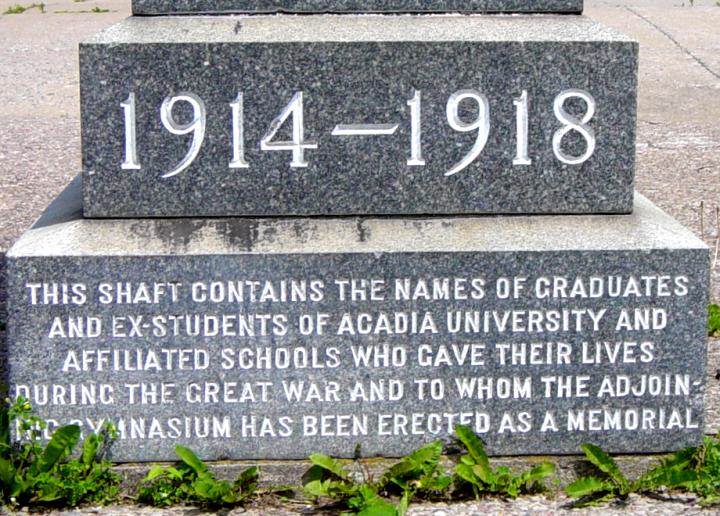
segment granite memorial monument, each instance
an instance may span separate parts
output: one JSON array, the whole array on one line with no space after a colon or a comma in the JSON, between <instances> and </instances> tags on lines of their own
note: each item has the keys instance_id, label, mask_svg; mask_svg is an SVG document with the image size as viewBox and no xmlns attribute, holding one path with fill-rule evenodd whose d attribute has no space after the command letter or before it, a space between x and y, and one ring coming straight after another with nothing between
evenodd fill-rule
<instances>
[{"instance_id":1,"label":"granite memorial monument","mask_svg":"<svg viewBox=\"0 0 720 516\"><path fill-rule=\"evenodd\" d=\"M430 440L448 438L457 423L471 426L495 455L574 454L585 441L618 453L671 451L702 438L709 252L701 241L633 190L638 46L628 38L577 15L392 14L229 15L133 17L89 40L81 49L83 172L7 253L9 372L11 395L26 397L53 428L73 421L90 433L113 421L121 435L113 450L116 461L171 460L176 443L192 447L205 459L298 459L316 451L337 456L399 456ZM194 7L205 13L284 10L289 2L136 0L135 14L172 14ZM460 11L458 2L307 2L292 4L310 10ZM467 10L526 12L531 4L541 10L578 12L579 2L466 2Z\"/></svg>"}]
</instances>

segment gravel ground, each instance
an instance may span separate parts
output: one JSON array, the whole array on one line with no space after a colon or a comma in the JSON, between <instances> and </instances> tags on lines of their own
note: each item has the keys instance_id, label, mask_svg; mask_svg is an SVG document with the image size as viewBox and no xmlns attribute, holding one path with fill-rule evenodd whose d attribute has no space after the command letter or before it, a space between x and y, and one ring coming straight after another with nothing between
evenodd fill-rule
<instances>
[{"instance_id":1,"label":"gravel ground","mask_svg":"<svg viewBox=\"0 0 720 516\"><path fill-rule=\"evenodd\" d=\"M552 514L556 515L571 514L577 516L585 514L613 516L629 514L655 516L673 516L678 514L693 515L703 515L718 514L717 510L705 509L698 505L693 497L681 496L670 496L659 498L653 498L631 495L627 502L582 509L572 509L568 507L569 499L563 496L555 498L548 498L544 496L531 496L509 501L494 498L473 502L454 503L450 504L440 503L413 504L408 512L409 516L439 516L499 514L506 515ZM77 510L61 512L67 516L85 516L100 513L105 516L118 516L130 514L142 516L186 516L203 514L203 511L193 507L168 509L162 510L132 506L118 506L110 508ZM279 506L267 505L229 511L228 515L237 516L244 514L250 516L277 516L285 514L319 514L312 506L299 503ZM333 514L332 510L323 514Z\"/></svg>"},{"instance_id":2,"label":"gravel ground","mask_svg":"<svg viewBox=\"0 0 720 516\"><path fill-rule=\"evenodd\" d=\"M408 514L415 516L436 516L497 514L510 515L541 514L593 514L610 516L631 514L661 516L683 514L717 514L716 510L704 509L695 503L695 499L686 497L650 498L632 495L626 503L613 504L580 510L568 508L569 499L562 497L551 499L541 496L527 497L513 501L491 500L476 502L452 504L424 504L411 509Z\"/></svg>"},{"instance_id":3,"label":"gravel ground","mask_svg":"<svg viewBox=\"0 0 720 516\"><path fill-rule=\"evenodd\" d=\"M720 207L720 6L713 0L695 0L693 8L689 0L586 0L586 14L635 37L641 43L637 189L703 238L713 248L720 239L720 220L715 209ZM34 10L18 15L0 15L0 184L0 321L4 320L3 263L1 255L80 169L77 45L85 37L129 15L129 0L46 0L46 14ZM492 500L447 506L431 504L413 506L412 515L494 514L560 514L568 500L531 497L511 502ZM606 507L587 512L607 514L709 514L689 499L660 500L633 496L627 505ZM710 340L706 424L707 432L720 432L720 382L714 377L720 368L720 340ZM103 510L103 514L197 514L195 509L160 511L121 506ZM308 511L302 504L277 508L265 506L246 511L250 514L280 514ZM714 264L712 297L720 301L720 264ZM16 3L20 0L0 0L0 13ZM92 13L94 6L110 12ZM5 339L0 325L0 348ZM93 514L93 509L70 514Z\"/></svg>"}]
</instances>

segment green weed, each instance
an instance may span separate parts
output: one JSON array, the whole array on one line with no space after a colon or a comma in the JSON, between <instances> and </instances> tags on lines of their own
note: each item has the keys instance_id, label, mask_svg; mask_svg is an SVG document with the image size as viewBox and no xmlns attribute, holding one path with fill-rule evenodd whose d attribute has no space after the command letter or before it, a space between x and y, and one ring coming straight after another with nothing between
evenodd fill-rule
<instances>
[{"instance_id":1,"label":"green weed","mask_svg":"<svg viewBox=\"0 0 720 516\"><path fill-rule=\"evenodd\" d=\"M111 469L111 464L105 458L111 444L117 435L113 427L107 426L98 434L90 434L84 441L79 459L69 458L80 442L80 428L76 425L70 425L59 428L53 433L50 440L43 446L41 437L47 426L45 422L33 414L30 404L20 397L14 404L0 411L0 497L3 503L12 507L21 507L33 505L47 505L73 507L83 504L105 504L117 499L120 479ZM11 434L15 429L18 433L18 440L11 439Z\"/></svg>"},{"instance_id":2,"label":"green weed","mask_svg":"<svg viewBox=\"0 0 720 516\"><path fill-rule=\"evenodd\" d=\"M667 461L668 467L672 467L677 470L691 472L693 476L678 487L684 490L696 494L700 499L702 505L720 505L720 441L716 438L706 437L701 446L688 448L675 454Z\"/></svg>"},{"instance_id":3,"label":"green weed","mask_svg":"<svg viewBox=\"0 0 720 516\"><path fill-rule=\"evenodd\" d=\"M687 451L678 453L663 461L656 467L647 472L635 481L628 479L621 471L614 460L600 448L591 444L583 444L582 448L586 457L599 471L600 475L583 477L570 484L566 489L566 493L571 497L577 499L573 505L577 507L584 507L604 503L615 499L626 500L631 493L650 492L658 490L664 487L669 488L681 487L697 478L697 473L688 468Z\"/></svg>"},{"instance_id":4,"label":"green weed","mask_svg":"<svg viewBox=\"0 0 720 516\"><path fill-rule=\"evenodd\" d=\"M401 516L405 514L412 499L417 496L430 496L445 491L452 481L451 477L442 474L439 464L442 453L442 442L436 441L408 455L386 471L376 483L366 475L359 481L338 461L326 455L314 454L309 458L313 465L303 476L303 486L307 494L316 499L331 499L336 506L350 513L379 516ZM396 505L390 501L388 497L399 497L399 501Z\"/></svg>"},{"instance_id":5,"label":"green weed","mask_svg":"<svg viewBox=\"0 0 720 516\"><path fill-rule=\"evenodd\" d=\"M720 306L716 304L710 304L709 307L708 326L708 330L709 336L714 337L720 337Z\"/></svg>"},{"instance_id":6,"label":"green weed","mask_svg":"<svg viewBox=\"0 0 720 516\"><path fill-rule=\"evenodd\" d=\"M544 490L543 481L554 474L555 469L553 464L545 462L538 465L517 475L512 474L509 468L505 467L492 468L482 442L471 429L465 426L459 425L455 428L456 435L468 453L463 455L455 468L456 486L460 492L470 490L476 498L488 494L492 494L515 498L522 494L529 494Z\"/></svg>"},{"instance_id":7,"label":"green weed","mask_svg":"<svg viewBox=\"0 0 720 516\"><path fill-rule=\"evenodd\" d=\"M29 5L25 6L18 4L12 5L5 10L2 14L21 14L29 10L34 9L38 9L41 13L45 13L45 3L34 3Z\"/></svg>"},{"instance_id":8,"label":"green weed","mask_svg":"<svg viewBox=\"0 0 720 516\"><path fill-rule=\"evenodd\" d=\"M452 477L444 474L440 467L443 448L441 441L436 441L415 451L402 459L384 473L379 482L380 490L389 494L396 494L408 502L416 497L428 498L441 494L452 484Z\"/></svg>"},{"instance_id":9,"label":"green weed","mask_svg":"<svg viewBox=\"0 0 720 516\"><path fill-rule=\"evenodd\" d=\"M138 489L138 502L160 507L181 504L196 504L212 508L229 507L240 505L255 494L258 485L259 471L256 467L245 469L234 483L216 479L204 463L190 450L182 446L176 446L175 451L181 461L176 465L167 467L158 466L150 470Z\"/></svg>"},{"instance_id":10,"label":"green weed","mask_svg":"<svg viewBox=\"0 0 720 516\"><path fill-rule=\"evenodd\" d=\"M346 509L346 513L371 514L393 516L404 513L403 507L396 507L390 502L379 495L379 486L367 478L356 481L340 462L328 456L320 454L313 454L309 457L313 465L303 476L303 486L306 493L318 501L322 499L331 499L336 506ZM406 501L405 506L410 502Z\"/></svg>"}]
</instances>

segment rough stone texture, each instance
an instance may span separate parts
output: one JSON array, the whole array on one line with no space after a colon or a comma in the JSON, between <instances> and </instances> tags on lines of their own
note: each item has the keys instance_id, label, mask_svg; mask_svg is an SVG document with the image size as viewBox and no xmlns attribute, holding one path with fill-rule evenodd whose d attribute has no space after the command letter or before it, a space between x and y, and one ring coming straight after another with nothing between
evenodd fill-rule
<instances>
[{"instance_id":1,"label":"rough stone texture","mask_svg":"<svg viewBox=\"0 0 720 516\"><path fill-rule=\"evenodd\" d=\"M705 397L706 409L706 416L705 421L707 434L716 435L720 434L720 338L710 338L708 345L707 386Z\"/></svg>"},{"instance_id":2,"label":"rough stone texture","mask_svg":"<svg viewBox=\"0 0 720 516\"><path fill-rule=\"evenodd\" d=\"M270 13L285 12L289 13L326 12L460 12L504 13L538 13L543 12L582 13L583 0L133 0L133 13L140 15L159 15L193 13Z\"/></svg>"},{"instance_id":3,"label":"rough stone texture","mask_svg":"<svg viewBox=\"0 0 720 516\"><path fill-rule=\"evenodd\" d=\"M473 514L500 514L507 515L550 514L556 515L597 514L605 516L623 516L628 514L654 516L673 516L677 514L712 515L717 513L717 508L701 506L697 497L674 493L647 497L631 494L626 501L618 501L578 510L571 507L571 501L564 493L553 497L538 496L522 497L516 500L505 500L490 498L476 502L441 504L424 504L409 508L408 514L412 516L449 516Z\"/></svg>"},{"instance_id":4,"label":"rough stone texture","mask_svg":"<svg viewBox=\"0 0 720 516\"><path fill-rule=\"evenodd\" d=\"M653 497L631 494L626 501L619 501L579 510L570 508L570 500L563 494L525 496L515 499L505 499L494 497L488 497L478 501L445 503L411 503L407 514L411 516L459 516L493 514L525 516L529 514L548 514L559 515L596 514L604 516L624 516L628 514L654 516L674 516L678 514L707 515L716 515L718 510L714 507L702 507L695 496L674 493ZM336 508L328 508L324 511L318 511L310 502L303 500L286 500L281 503L263 500L260 503L229 511L228 516L244 515L249 516L274 516L290 514L335 514ZM53 511L49 514L78 515L100 514L110 516L122 515L159 516L195 516L203 510L195 507L177 507L162 509L129 505L122 505L105 508L91 508L63 511Z\"/></svg>"},{"instance_id":5,"label":"rough stone texture","mask_svg":"<svg viewBox=\"0 0 720 516\"><path fill-rule=\"evenodd\" d=\"M131 18L107 30L81 46L81 91L86 217L171 216L524 213L623 213L631 210L635 143L637 45L622 35L582 17L548 16L320 16ZM582 165L563 165L552 152L552 137L561 127L552 110L556 95L569 88L587 89L596 99L597 111L590 124L598 138L595 154ZM207 133L197 158L186 171L163 179L187 154L191 136L174 136L164 128L158 111L166 96L188 91L197 94L207 106ZM449 178L444 175L470 151L478 134L453 131L447 121L446 107L451 93L474 87L489 97L491 134L481 155L466 169ZM290 168L291 153L260 151L260 139L297 91L304 91L305 140L317 141L319 149L306 149L307 168ZM530 166L514 166L516 118L513 102L525 89L530 95ZM246 159L251 168L231 170L231 103L240 91L244 91ZM142 170L121 170L125 152L122 103L132 91L136 98L138 155ZM410 115L406 102L422 90L422 137L425 166L407 166L410 150ZM338 137L330 135L337 124L400 124L395 135ZM577 157L585 153L585 140L572 130L563 141L565 151ZM567 109L580 117L585 110L584 101L568 100ZM473 121L474 102L463 103L463 120ZM181 121L188 104L181 101L175 108ZM288 122L275 139L289 139Z\"/></svg>"},{"instance_id":6,"label":"rough stone texture","mask_svg":"<svg viewBox=\"0 0 720 516\"><path fill-rule=\"evenodd\" d=\"M9 385L92 383L112 385L113 405L75 406L34 403L43 417L60 420L79 419L83 425L108 417L130 426L132 417L151 426L155 417L166 433L173 417L230 417L232 438L198 438L192 430L180 439L207 459L300 458L317 449L336 456L353 456L359 443L364 456L399 456L435 436L427 434L377 436L372 422L378 414L485 412L490 415L490 430L484 434L492 454L573 454L588 439L614 452L665 452L696 441L702 433L706 338L704 321L708 282L708 251L705 245L641 197L632 216L579 217L265 220L242 219L190 220L89 220L79 218L79 185L74 185L8 253L9 343ZM647 408L690 410L695 429L573 432L538 432L545 410L556 411L559 427L564 427L566 410ZM596 393L604 376L629 375L635 385L643 374L688 374L689 396L602 398L543 398L539 376L590 374L589 391ZM61 372L69 349L206 349L211 361L208 369L135 372L111 369ZM478 333L448 333L444 320L446 311L497 310L500 317L509 310L595 310L608 309L595 332L588 326L587 311L581 328L524 332L489 328ZM659 296L642 288L643 296L558 299L540 299L531 294L538 277L618 277L626 284L630 275L688 276L687 295ZM173 403L142 405L128 401L124 385L142 382L173 382L182 394L189 382L233 382L273 382L267 402L189 404L179 398ZM188 298L191 282L272 281L279 292L281 280L323 281L321 300L292 303L244 294L242 301L206 303ZM265 335L255 323L256 337L216 336L208 329L199 337L187 337L183 322L177 336L150 334L157 317L183 316L187 314L287 316L287 324L274 319ZM486 282L487 295L479 299L397 301L392 291L396 278L416 280L438 278L478 278ZM237 351L256 347L317 349L321 368L242 369L234 365L221 370L221 348ZM431 313L439 331L349 334L336 331L343 315L410 312ZM569 365L499 366L494 347L496 343L571 342L574 349ZM585 341L654 341L651 363L580 365L576 349ZM454 393L454 377L532 377L532 398L463 400ZM101 304L100 283L130 282L135 291L142 282L180 282L176 301L160 295L156 304ZM321 437L304 434L298 424L305 416L350 414L368 417L368 435ZM441 345L467 345L486 343L485 366L452 365L420 366L417 353L422 345L436 357ZM88 304L31 305L26 285L39 282L87 285ZM122 439L114 451L119 462L171 459L173 438ZM338 381L340 401L283 401L281 381ZM409 358L403 367L369 367L352 365L352 347L388 344L406 349ZM400 401L350 402L347 391L355 383L371 380L401 380L406 392ZM668 324L663 330L617 331L615 322L622 309L666 308ZM84 338L48 337L54 318L100 316L104 328L97 337ZM386 280L385 300L340 300L334 281L349 278ZM279 418L291 417L292 438L243 437L238 421L251 416L269 419L277 431ZM109 326L114 316L142 316L142 337L124 338L110 335ZM414 379L443 378L447 394L441 399L416 400ZM527 433L498 432L504 411L517 418L522 411L532 414L535 428ZM304 336L294 326L302 314L328 313L326 332ZM527 288L514 299L499 299L494 290L499 278L527 277ZM339 367L332 367L336 347ZM47 371L39 382L36 371Z\"/></svg>"},{"instance_id":7,"label":"rough stone texture","mask_svg":"<svg viewBox=\"0 0 720 516\"><path fill-rule=\"evenodd\" d=\"M630 495L626 501L605 504L580 510L570 508L570 501L564 494L552 495L523 496L517 499L506 499L491 497L471 502L435 503L411 503L407 514L411 516L459 516L493 514L525 516L529 514L549 514L558 515L597 514L604 516L624 516L628 514L654 516L674 516L678 514L709 515L718 514L715 507L702 507L696 497L689 495L673 494L651 497ZM109 516L123 515L158 516L195 516L203 510L193 507L178 507L163 509L126 505L99 509L91 508L63 511L52 511L51 514L76 515L102 514ZM249 516L274 516L290 514L312 514L315 508L307 501L286 500L282 503L264 501L250 506L229 511L228 516L244 515ZM333 514L337 509L329 508L325 511L314 511L322 514Z\"/></svg>"}]
</instances>

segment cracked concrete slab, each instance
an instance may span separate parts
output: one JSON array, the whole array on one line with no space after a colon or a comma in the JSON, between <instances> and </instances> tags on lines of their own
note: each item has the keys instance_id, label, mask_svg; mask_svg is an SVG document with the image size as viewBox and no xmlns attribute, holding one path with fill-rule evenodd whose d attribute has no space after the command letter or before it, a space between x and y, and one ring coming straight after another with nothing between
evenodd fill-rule
<instances>
[{"instance_id":1,"label":"cracked concrete slab","mask_svg":"<svg viewBox=\"0 0 720 516\"><path fill-rule=\"evenodd\" d=\"M590 1L586 5L587 15L635 37L640 43L639 113L637 189L700 236L702 227L703 240L714 249L720 239L720 220L717 209L720 205L720 125L716 124L720 116L720 40L717 28L720 24L720 7L714 1L696 0L693 7L686 1L671 0ZM720 300L720 263L716 263L713 270L712 298Z\"/></svg>"}]
</instances>

